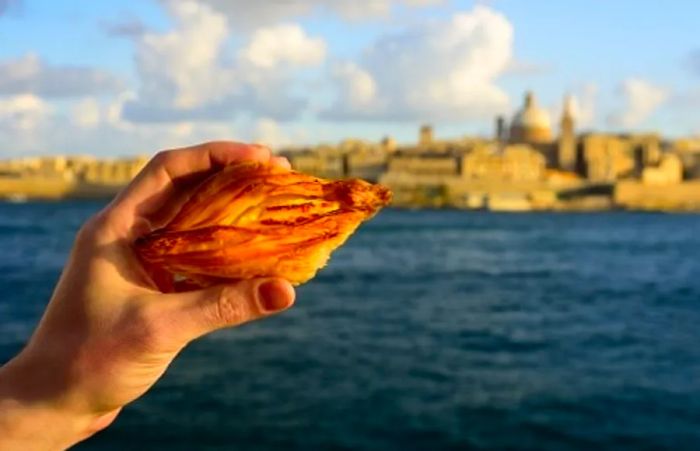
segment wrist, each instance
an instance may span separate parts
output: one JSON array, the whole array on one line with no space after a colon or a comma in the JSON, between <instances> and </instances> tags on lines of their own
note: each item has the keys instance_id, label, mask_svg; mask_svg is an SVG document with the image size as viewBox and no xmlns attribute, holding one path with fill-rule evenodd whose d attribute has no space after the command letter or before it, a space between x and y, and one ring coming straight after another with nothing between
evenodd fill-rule
<instances>
[{"instance_id":1,"label":"wrist","mask_svg":"<svg viewBox=\"0 0 700 451\"><path fill-rule=\"evenodd\" d=\"M100 425L103 415L80 412L70 407L69 389L57 374L51 370L50 365L42 366L32 364L31 360L21 354L0 368L0 450L29 449L64 449L88 437L109 424Z\"/></svg>"}]
</instances>

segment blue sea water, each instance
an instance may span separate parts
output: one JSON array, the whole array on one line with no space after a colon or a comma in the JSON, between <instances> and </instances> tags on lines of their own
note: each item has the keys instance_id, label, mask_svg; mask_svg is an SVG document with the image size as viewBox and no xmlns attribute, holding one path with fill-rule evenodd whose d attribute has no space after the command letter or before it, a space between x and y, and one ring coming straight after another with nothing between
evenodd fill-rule
<instances>
[{"instance_id":1,"label":"blue sea water","mask_svg":"<svg viewBox=\"0 0 700 451\"><path fill-rule=\"evenodd\" d=\"M189 346L150 393L126 409L110 428L77 447L86 450L183 450L206 449L267 450L364 449L400 450L468 449L579 450L602 449L700 449L700 216L620 213L580 214L507 214L387 210L359 230L316 279L299 289L297 306L278 317L213 334ZM99 207L97 203L0 204L0 361L4 362L20 349L41 313L57 279L77 227Z\"/></svg>"}]
</instances>

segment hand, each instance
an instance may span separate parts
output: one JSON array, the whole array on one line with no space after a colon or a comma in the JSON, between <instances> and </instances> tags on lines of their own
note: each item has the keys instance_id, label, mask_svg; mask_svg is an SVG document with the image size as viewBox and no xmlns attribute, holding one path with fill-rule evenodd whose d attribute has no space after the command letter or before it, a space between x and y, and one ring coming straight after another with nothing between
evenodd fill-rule
<instances>
[{"instance_id":1,"label":"hand","mask_svg":"<svg viewBox=\"0 0 700 451\"><path fill-rule=\"evenodd\" d=\"M191 341L216 329L236 325L285 310L294 303L294 289L283 279L247 280L197 291L163 294L139 262L130 245L136 238L167 223L187 199L189 189L220 167L241 160L267 161L288 167L287 159L271 157L268 148L228 142L216 142L157 154L125 190L109 205L85 224L78 233L70 257L42 319L24 350L0 369L0 449L54 449L68 447L109 425L123 406L144 394L161 376L175 356Z\"/></svg>"}]
</instances>

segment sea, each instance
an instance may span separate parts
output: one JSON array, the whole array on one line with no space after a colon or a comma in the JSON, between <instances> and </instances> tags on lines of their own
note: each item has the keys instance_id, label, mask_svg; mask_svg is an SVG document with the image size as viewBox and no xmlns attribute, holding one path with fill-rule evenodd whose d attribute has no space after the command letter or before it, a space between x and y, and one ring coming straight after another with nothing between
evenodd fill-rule
<instances>
[{"instance_id":1,"label":"sea","mask_svg":"<svg viewBox=\"0 0 700 451\"><path fill-rule=\"evenodd\" d=\"M314 280L299 288L296 306L279 316L209 335L186 348L152 390L124 410L113 425L75 448L81 450L692 450L700 449L700 216L614 212L513 214L453 211L415 211L387 209L359 229ZM5 362L21 349L43 311L80 223L103 206L95 202L0 204L0 362Z\"/></svg>"}]
</instances>

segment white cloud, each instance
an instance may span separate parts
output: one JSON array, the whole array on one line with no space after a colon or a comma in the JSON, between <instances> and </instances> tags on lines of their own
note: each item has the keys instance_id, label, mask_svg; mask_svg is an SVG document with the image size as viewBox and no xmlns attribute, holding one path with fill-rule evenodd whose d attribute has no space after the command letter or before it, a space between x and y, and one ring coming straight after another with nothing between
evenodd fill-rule
<instances>
[{"instance_id":1,"label":"white cloud","mask_svg":"<svg viewBox=\"0 0 700 451\"><path fill-rule=\"evenodd\" d=\"M276 121L270 118L262 117L255 122L254 133L252 138L254 142L260 143L268 146L274 149L279 149L286 146L297 145L307 140L308 136L305 130L298 127L283 126Z\"/></svg>"},{"instance_id":2,"label":"white cloud","mask_svg":"<svg viewBox=\"0 0 700 451\"><path fill-rule=\"evenodd\" d=\"M282 24L273 27L261 28L254 32L249 43L240 53L242 59L254 66L265 69L271 69L286 63L301 66L312 66L320 64L325 59L326 45L322 38L310 38L298 24Z\"/></svg>"},{"instance_id":3,"label":"white cloud","mask_svg":"<svg viewBox=\"0 0 700 451\"><path fill-rule=\"evenodd\" d=\"M73 123L79 127L84 128L89 128L94 127L100 123L102 114L100 106L97 100L93 98L86 98L73 105L71 118Z\"/></svg>"},{"instance_id":4,"label":"white cloud","mask_svg":"<svg viewBox=\"0 0 700 451\"><path fill-rule=\"evenodd\" d=\"M271 147L275 147L287 144L288 142L288 138L281 129L278 123L272 119L268 118L261 118L256 123L255 128L254 141Z\"/></svg>"},{"instance_id":5,"label":"white cloud","mask_svg":"<svg viewBox=\"0 0 700 451\"><path fill-rule=\"evenodd\" d=\"M436 5L442 0L310 1L258 2L193 0L163 1L173 25L164 29L149 29L137 20L113 24L111 31L133 42L136 83L126 87L106 72L90 68L51 64L32 54L0 64L0 141L12 143L14 152L86 152L98 154L148 153L159 149L214 139L258 140L277 147L306 142L309 136L300 124L286 121L317 111L307 107L310 101L322 106L326 119L443 119L488 118L509 110L509 98L495 82L512 60L512 26L504 16L483 6L436 21L413 24L403 31L378 38L356 61L338 61L325 66L330 50L322 37L311 34L292 19L296 16L330 12L344 18L357 19L399 13L395 7L409 8ZM332 134L316 129L313 140L339 138L345 125L338 121ZM328 110L332 86L340 88L338 103ZM238 26L247 14L261 14L244 28ZM31 94L2 96L6 92L22 90ZM318 117L303 116L306 120L316 121Z\"/></svg>"},{"instance_id":6,"label":"white cloud","mask_svg":"<svg viewBox=\"0 0 700 451\"><path fill-rule=\"evenodd\" d=\"M517 59L513 58L509 63L504 73L515 77L536 76L542 75L552 71L552 67L548 64Z\"/></svg>"},{"instance_id":7,"label":"white cloud","mask_svg":"<svg viewBox=\"0 0 700 451\"><path fill-rule=\"evenodd\" d=\"M137 124L122 120L121 108L135 94L125 91L110 103L90 97L66 104L54 104L32 94L26 94L0 98L0 142L5 143L0 150L6 155L33 154L89 153L97 155L126 155L140 153L151 153L161 149L183 146L211 140L251 139L251 134L243 135L237 133L232 124L208 123L182 121L169 123Z\"/></svg>"},{"instance_id":8,"label":"white cloud","mask_svg":"<svg viewBox=\"0 0 700 451\"><path fill-rule=\"evenodd\" d=\"M586 83L576 90L574 92L571 97L572 101L572 112L578 128L584 128L592 126L595 123L598 89L597 85L593 83Z\"/></svg>"},{"instance_id":9,"label":"white cloud","mask_svg":"<svg viewBox=\"0 0 700 451\"><path fill-rule=\"evenodd\" d=\"M368 49L361 64L354 68L348 65L337 67L335 73L339 94L338 102L325 112L326 117L340 119L388 119L453 120L490 118L509 109L508 95L495 84L495 79L506 70L511 60L513 43L513 27L505 16L486 7L478 6L471 11L456 14L444 22L432 22L415 26L396 34L383 36ZM352 96L359 90L364 93L363 101L359 103Z\"/></svg>"},{"instance_id":10,"label":"white cloud","mask_svg":"<svg viewBox=\"0 0 700 451\"><path fill-rule=\"evenodd\" d=\"M92 127L80 127L75 124L71 115L58 114L54 112L49 116L42 116L40 120L34 121L31 129L12 128L8 127L0 112L0 141L5 143L2 149L4 154L43 154L88 153L96 155L117 155L150 154L162 149L185 146L211 140L242 140L251 138L237 133L233 125L185 122L154 124L131 124L127 127L121 127L103 120Z\"/></svg>"},{"instance_id":11,"label":"white cloud","mask_svg":"<svg viewBox=\"0 0 700 451\"><path fill-rule=\"evenodd\" d=\"M53 108L41 98L32 94L22 94L13 96L0 97L0 140L3 153L11 152L20 152L27 148L40 148L46 144L46 140L39 136L39 131L48 124L50 124L53 113Z\"/></svg>"},{"instance_id":12,"label":"white cloud","mask_svg":"<svg viewBox=\"0 0 700 451\"><path fill-rule=\"evenodd\" d=\"M0 95L10 95L26 93L30 92L43 97L71 97L104 93L112 93L121 88L121 82L113 75L105 71L87 67L64 65L53 65L44 61L36 55L30 53L20 57L0 62Z\"/></svg>"},{"instance_id":13,"label":"white cloud","mask_svg":"<svg viewBox=\"0 0 700 451\"><path fill-rule=\"evenodd\" d=\"M620 91L624 99L624 107L610 116L609 121L612 125L628 127L633 127L642 123L652 115L669 97L669 92L664 88L653 84L645 80L636 78L631 78L623 81L620 87Z\"/></svg>"},{"instance_id":14,"label":"white cloud","mask_svg":"<svg viewBox=\"0 0 700 451\"><path fill-rule=\"evenodd\" d=\"M301 0L267 1L232 0L197 0L201 3L206 4L212 8L225 14L236 30L249 30L264 26L296 19L320 12L329 12L337 15L344 19L357 20L378 17L387 17L394 6L403 5L411 7L424 7L433 6L445 3L446 0ZM177 0L161 0L167 3Z\"/></svg>"},{"instance_id":15,"label":"white cloud","mask_svg":"<svg viewBox=\"0 0 700 451\"><path fill-rule=\"evenodd\" d=\"M338 14L343 18L351 20L358 20L376 17L385 17L389 15L391 11L392 4L411 3L409 2L393 2L390 0L368 0L362 1L342 0L336 1L331 4L320 2L318 3Z\"/></svg>"},{"instance_id":16,"label":"white cloud","mask_svg":"<svg viewBox=\"0 0 700 451\"><path fill-rule=\"evenodd\" d=\"M166 2L175 23L174 28L166 33L149 32L136 39L136 63L141 85L134 100L126 102L123 110L125 118L134 122L231 121L241 114L263 115L279 119L290 119L300 114L307 103L303 98L292 95L298 71L321 63L325 57L326 45L322 39L308 36L300 26L291 24L263 28L252 34L239 52L229 55L227 44L231 34L226 17L205 4L192 1Z\"/></svg>"},{"instance_id":17,"label":"white cloud","mask_svg":"<svg viewBox=\"0 0 700 451\"><path fill-rule=\"evenodd\" d=\"M25 132L32 132L50 114L52 109L44 100L37 96L32 94L22 94L20 95L0 98L0 128L7 130Z\"/></svg>"},{"instance_id":18,"label":"white cloud","mask_svg":"<svg viewBox=\"0 0 700 451\"><path fill-rule=\"evenodd\" d=\"M193 108L214 100L234 82L234 75L230 69L223 67L220 63L220 55L222 47L228 37L228 29L225 17L191 1L169 3L169 10L175 23L175 29L165 33L146 33L137 40L136 63L142 84L140 95L149 100L161 104L167 105L171 102L177 108Z\"/></svg>"},{"instance_id":19,"label":"white cloud","mask_svg":"<svg viewBox=\"0 0 700 451\"><path fill-rule=\"evenodd\" d=\"M410 6L423 7L439 5L444 3L444 0L404 0L404 3Z\"/></svg>"},{"instance_id":20,"label":"white cloud","mask_svg":"<svg viewBox=\"0 0 700 451\"><path fill-rule=\"evenodd\" d=\"M344 108L350 111L361 111L373 108L377 97L377 86L373 77L366 70L351 62L345 62L336 65L333 70L333 76L343 90Z\"/></svg>"}]
</instances>

